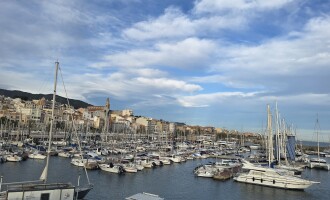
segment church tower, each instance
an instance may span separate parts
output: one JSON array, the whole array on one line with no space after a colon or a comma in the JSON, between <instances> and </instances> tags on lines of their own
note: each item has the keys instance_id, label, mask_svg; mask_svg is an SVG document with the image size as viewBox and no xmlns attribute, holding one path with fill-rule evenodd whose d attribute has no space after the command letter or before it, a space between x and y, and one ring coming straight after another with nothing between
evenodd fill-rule
<instances>
[{"instance_id":1,"label":"church tower","mask_svg":"<svg viewBox=\"0 0 330 200\"><path fill-rule=\"evenodd\" d=\"M110 100L111 99L107 98L106 103L104 109L105 117L105 121L104 132L107 133L109 132L109 126L110 110Z\"/></svg>"}]
</instances>

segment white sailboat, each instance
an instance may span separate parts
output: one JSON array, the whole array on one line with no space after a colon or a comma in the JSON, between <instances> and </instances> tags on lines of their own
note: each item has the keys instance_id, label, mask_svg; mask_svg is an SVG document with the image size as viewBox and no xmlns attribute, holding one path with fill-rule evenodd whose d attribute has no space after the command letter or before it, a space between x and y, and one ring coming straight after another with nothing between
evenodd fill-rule
<instances>
[{"instance_id":1,"label":"white sailboat","mask_svg":"<svg viewBox=\"0 0 330 200\"><path fill-rule=\"evenodd\" d=\"M34 152L29 154L28 157L32 159L41 159L42 160L46 158L47 156L42 154L37 151Z\"/></svg>"},{"instance_id":2,"label":"white sailboat","mask_svg":"<svg viewBox=\"0 0 330 200\"><path fill-rule=\"evenodd\" d=\"M318 116L317 118L315 127L317 136L317 158L311 158L309 164L308 162L308 167L312 169L313 168L317 169L330 170L330 164L327 164L326 160L321 158L320 159L319 142L319 125Z\"/></svg>"},{"instance_id":3,"label":"white sailboat","mask_svg":"<svg viewBox=\"0 0 330 200\"><path fill-rule=\"evenodd\" d=\"M237 176L233 177L235 181L244 183L253 184L271 187L286 189L304 190L314 184L318 183L320 182L315 182L296 177L289 171L285 170L279 170L270 168L270 164L273 160L273 143L272 139L273 137L271 125L272 123L272 119L269 104L267 107L267 117L268 121L267 123L268 141L267 145L268 149L268 159L269 165L268 167L256 166L251 163L244 160L242 161L243 165L242 169L248 172L239 173Z\"/></svg>"},{"instance_id":4,"label":"white sailboat","mask_svg":"<svg viewBox=\"0 0 330 200\"><path fill-rule=\"evenodd\" d=\"M70 183L48 183L48 176L49 162L52 140L52 132L54 120L55 99L56 95L57 76L58 72L59 62L55 62L55 73L54 90L53 97L52 112L50 128L48 140L48 147L47 151L46 164L44 169L40 177L40 180L32 181L19 182L9 183L2 183L2 179L0 185L0 190L3 189L5 190L0 192L0 199L13 200L17 200L21 199L23 200L32 199L55 200L69 200L80 199L84 196L90 191L91 187L87 187L83 189L76 187Z\"/></svg>"},{"instance_id":5,"label":"white sailboat","mask_svg":"<svg viewBox=\"0 0 330 200\"><path fill-rule=\"evenodd\" d=\"M102 170L107 172L120 174L125 172L124 168L120 165L115 164L117 165L115 165L112 163L108 164L99 164L99 168Z\"/></svg>"},{"instance_id":6,"label":"white sailboat","mask_svg":"<svg viewBox=\"0 0 330 200\"><path fill-rule=\"evenodd\" d=\"M311 186L311 185L319 183L320 182L317 182L311 181L290 175L287 171L276 170L276 169L258 166L252 165L254 164L244 161L243 162L243 169L245 169L249 171L246 173L242 173L235 177L234 178L235 181L240 182L252 184L265 186L285 189L302 190L303 190Z\"/></svg>"}]
</instances>

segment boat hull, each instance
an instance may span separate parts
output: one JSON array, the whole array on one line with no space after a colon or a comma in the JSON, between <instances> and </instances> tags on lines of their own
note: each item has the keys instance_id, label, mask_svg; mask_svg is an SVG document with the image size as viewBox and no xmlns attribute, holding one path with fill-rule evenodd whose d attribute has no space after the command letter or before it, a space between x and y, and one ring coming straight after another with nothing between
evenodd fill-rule
<instances>
[{"instance_id":1,"label":"boat hull","mask_svg":"<svg viewBox=\"0 0 330 200\"><path fill-rule=\"evenodd\" d=\"M234 178L235 181L245 183L257 185L272 187L277 188L295 190L303 190L309 187L314 183L310 181L306 181L288 180L284 178L280 179L279 178L265 177L259 177L247 175L240 174L239 176L235 177Z\"/></svg>"}]
</instances>

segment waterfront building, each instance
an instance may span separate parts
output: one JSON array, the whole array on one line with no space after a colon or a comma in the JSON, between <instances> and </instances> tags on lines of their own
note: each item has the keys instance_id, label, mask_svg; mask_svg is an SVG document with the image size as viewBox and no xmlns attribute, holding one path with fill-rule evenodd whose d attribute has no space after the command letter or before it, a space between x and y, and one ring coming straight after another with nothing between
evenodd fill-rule
<instances>
[{"instance_id":1,"label":"waterfront building","mask_svg":"<svg viewBox=\"0 0 330 200\"><path fill-rule=\"evenodd\" d=\"M133 111L129 109L126 109L122 110L122 116L133 116Z\"/></svg>"}]
</instances>

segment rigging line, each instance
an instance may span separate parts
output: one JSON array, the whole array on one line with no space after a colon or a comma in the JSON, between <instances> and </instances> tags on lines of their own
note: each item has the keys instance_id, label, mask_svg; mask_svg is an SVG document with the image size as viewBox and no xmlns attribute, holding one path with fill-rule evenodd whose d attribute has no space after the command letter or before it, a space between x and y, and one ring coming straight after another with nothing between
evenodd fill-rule
<instances>
[{"instance_id":1,"label":"rigging line","mask_svg":"<svg viewBox=\"0 0 330 200\"><path fill-rule=\"evenodd\" d=\"M69 110L71 108L67 93L66 86L65 88L64 80L62 74L61 67L59 67L59 69L61 77L62 83L66 97L68 106L69 106ZM75 125L75 123L72 123L73 125L74 132L77 138L78 142L79 151L81 155L81 159L83 160L82 150L80 141L78 136L77 129ZM87 171L86 167L84 164L84 169L89 186L90 185L91 185ZM71 117L73 122L74 122L74 120L73 114L74 113L70 112Z\"/></svg>"},{"instance_id":2,"label":"rigging line","mask_svg":"<svg viewBox=\"0 0 330 200\"><path fill-rule=\"evenodd\" d=\"M49 78L48 78L46 74L45 77L44 75L42 80L41 78L41 83L38 88L37 93L37 94L39 93L43 93L45 91L52 91L52 85L48 83Z\"/></svg>"}]
</instances>

